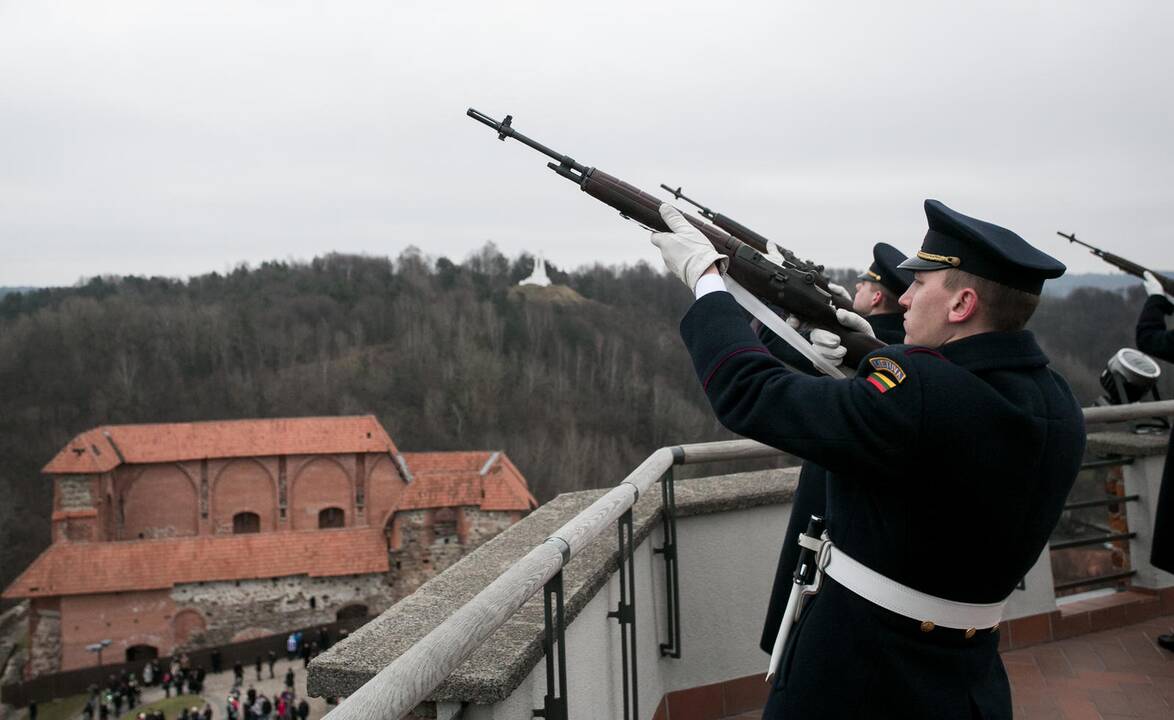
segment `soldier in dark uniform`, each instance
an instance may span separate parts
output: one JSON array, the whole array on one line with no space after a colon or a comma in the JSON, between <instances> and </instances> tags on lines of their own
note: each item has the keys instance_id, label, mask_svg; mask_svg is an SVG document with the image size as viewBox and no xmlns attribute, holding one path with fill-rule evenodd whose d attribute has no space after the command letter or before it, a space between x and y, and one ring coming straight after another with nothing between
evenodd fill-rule
<instances>
[{"instance_id":1,"label":"soldier in dark uniform","mask_svg":"<svg viewBox=\"0 0 1174 720\"><path fill-rule=\"evenodd\" d=\"M1066 382L1052 370L1031 333L1022 329L1035 308L1044 280L1062 275L1065 267L1009 230L960 214L933 200L924 203L929 229L918 254L902 265L916 276L903 298L907 345L888 346L865 356L854 379L815 378L790 371L768 352L744 321L741 308L724 289L718 268L725 260L671 205L660 209L671 231L652 235L669 268L693 288L698 298L682 321L682 334L706 393L719 419L731 430L827 467L827 536L819 545L824 572L821 589L806 605L791 635L764 714L769 718L1011 718L1010 687L998 653L998 622L1005 600L1043 551L1078 471L1086 439L1082 413ZM852 328L860 318L839 310L839 321Z\"/></svg>"},{"instance_id":2,"label":"soldier in dark uniform","mask_svg":"<svg viewBox=\"0 0 1174 720\"><path fill-rule=\"evenodd\" d=\"M1148 295L1136 327L1136 345L1140 351L1159 359L1174 363L1174 330L1167 330L1166 317L1174 311L1174 303L1153 274L1146 272L1144 285ZM1161 482L1155 517L1151 564L1168 572L1174 572L1174 462L1171 458L1174 453L1174 432L1172 432ZM1174 635L1166 634L1158 637L1158 645L1174 652Z\"/></svg>"},{"instance_id":3,"label":"soldier in dark uniform","mask_svg":"<svg viewBox=\"0 0 1174 720\"><path fill-rule=\"evenodd\" d=\"M913 280L913 273L898 266L908 258L901 251L886 243L877 243L873 248L873 261L867 270L858 276L852 301L854 310L865 318L877 338L888 344L898 344L904 341L905 333L903 324L904 310L898 302ZM826 469L812 462L804 462L796 489L772 588L760 643L764 652L771 654L792 586L792 576L798 561L799 551L798 538L812 515L824 516L826 512ZM768 329L761 328L758 335L772 354L796 368L812 374L818 374L814 367L788 344ZM839 366L842 354L840 358L824 358ZM834 285L833 293L843 289Z\"/></svg>"}]
</instances>

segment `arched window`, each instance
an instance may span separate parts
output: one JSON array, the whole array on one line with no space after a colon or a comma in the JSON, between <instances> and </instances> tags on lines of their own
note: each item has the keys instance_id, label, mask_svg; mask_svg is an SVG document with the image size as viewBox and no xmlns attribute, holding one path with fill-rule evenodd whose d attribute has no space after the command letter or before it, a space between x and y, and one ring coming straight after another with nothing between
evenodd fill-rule
<instances>
[{"instance_id":1,"label":"arched window","mask_svg":"<svg viewBox=\"0 0 1174 720\"><path fill-rule=\"evenodd\" d=\"M256 533L260 532L260 517L257 513L249 512L243 512L233 515L233 534L239 534Z\"/></svg>"},{"instance_id":2,"label":"arched window","mask_svg":"<svg viewBox=\"0 0 1174 720\"><path fill-rule=\"evenodd\" d=\"M330 507L320 511L318 515L318 528L338 528L345 527L345 513L341 508L335 507Z\"/></svg>"},{"instance_id":3,"label":"arched window","mask_svg":"<svg viewBox=\"0 0 1174 720\"><path fill-rule=\"evenodd\" d=\"M144 660L153 659L158 657L158 651L156 647L148 645L141 644L128 647L125 652L126 662L135 662Z\"/></svg>"},{"instance_id":4,"label":"arched window","mask_svg":"<svg viewBox=\"0 0 1174 720\"><path fill-rule=\"evenodd\" d=\"M352 604L339 609L336 613L336 620L341 621L365 618L368 616L368 606L361 604Z\"/></svg>"}]
</instances>

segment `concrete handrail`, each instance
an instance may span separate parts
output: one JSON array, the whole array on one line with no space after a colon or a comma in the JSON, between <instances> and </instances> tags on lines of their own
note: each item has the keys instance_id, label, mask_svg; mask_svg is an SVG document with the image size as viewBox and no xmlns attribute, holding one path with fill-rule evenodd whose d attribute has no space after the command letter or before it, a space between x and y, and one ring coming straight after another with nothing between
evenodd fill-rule
<instances>
[{"instance_id":1,"label":"concrete handrail","mask_svg":"<svg viewBox=\"0 0 1174 720\"><path fill-rule=\"evenodd\" d=\"M1146 418L1174 416L1174 400L1093 407L1083 409L1086 424L1107 423L1113 423Z\"/></svg>"},{"instance_id":2,"label":"concrete handrail","mask_svg":"<svg viewBox=\"0 0 1174 720\"><path fill-rule=\"evenodd\" d=\"M382 670L328 714L335 720L400 720L422 702L451 675L454 670L585 547L636 503L672 465L773 457L784 454L776 449L748 439L682 445L655 451L616 486L538 545L468 602ZM1107 423L1174 414L1174 400L1129 405L1083 408L1086 423Z\"/></svg>"}]
</instances>

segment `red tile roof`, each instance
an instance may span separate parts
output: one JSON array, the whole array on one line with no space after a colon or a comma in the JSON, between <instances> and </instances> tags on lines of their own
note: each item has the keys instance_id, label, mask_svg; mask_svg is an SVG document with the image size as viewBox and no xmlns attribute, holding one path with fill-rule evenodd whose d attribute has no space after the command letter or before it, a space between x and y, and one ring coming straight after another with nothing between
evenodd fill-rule
<instances>
[{"instance_id":1,"label":"red tile roof","mask_svg":"<svg viewBox=\"0 0 1174 720\"><path fill-rule=\"evenodd\" d=\"M374 415L365 416L258 419L182 423L102 426L82 433L64 447L42 470L48 474L85 474L106 472L123 463L158 463L210 458L248 457L303 454L368 453L397 453L397 448Z\"/></svg>"},{"instance_id":2,"label":"red tile roof","mask_svg":"<svg viewBox=\"0 0 1174 720\"><path fill-rule=\"evenodd\" d=\"M537 501L530 492L525 479L503 452L468 452L403 453L404 460L414 480L405 490L399 505L400 510L466 506L479 506L482 510L511 511L527 511L537 507Z\"/></svg>"},{"instance_id":3,"label":"red tile roof","mask_svg":"<svg viewBox=\"0 0 1174 720\"><path fill-rule=\"evenodd\" d=\"M94 543L54 543L2 593L4 598L52 596L170 588L174 585L193 582L297 576L326 577L356 574L383 573L389 569L386 542L381 528L273 532L227 536L211 536Z\"/></svg>"}]
</instances>

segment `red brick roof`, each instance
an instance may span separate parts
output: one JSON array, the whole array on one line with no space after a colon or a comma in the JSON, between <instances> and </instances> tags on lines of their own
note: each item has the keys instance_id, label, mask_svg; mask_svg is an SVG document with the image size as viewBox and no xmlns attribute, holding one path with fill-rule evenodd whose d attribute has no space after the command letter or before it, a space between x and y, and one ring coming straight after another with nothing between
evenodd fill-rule
<instances>
[{"instance_id":1,"label":"red brick roof","mask_svg":"<svg viewBox=\"0 0 1174 720\"><path fill-rule=\"evenodd\" d=\"M326 577L356 574L383 573L389 569L386 542L381 528L319 530L91 543L54 543L2 593L4 598L70 595L170 588L174 585L193 582L297 576Z\"/></svg>"},{"instance_id":2,"label":"red brick roof","mask_svg":"<svg viewBox=\"0 0 1174 720\"><path fill-rule=\"evenodd\" d=\"M403 453L404 460L414 480L404 491L398 509L403 510L466 506L477 506L486 511L527 511L537 507L537 501L530 492L523 476L503 452L465 452Z\"/></svg>"},{"instance_id":3,"label":"red brick roof","mask_svg":"<svg viewBox=\"0 0 1174 720\"><path fill-rule=\"evenodd\" d=\"M48 474L85 474L106 472L123 463L156 463L212 458L247 457L303 454L368 453L397 453L397 448L374 415L343 417L317 417L235 420L183 423L102 426L82 433L65 446L42 470Z\"/></svg>"}]
</instances>

